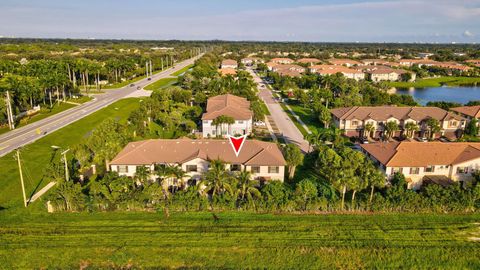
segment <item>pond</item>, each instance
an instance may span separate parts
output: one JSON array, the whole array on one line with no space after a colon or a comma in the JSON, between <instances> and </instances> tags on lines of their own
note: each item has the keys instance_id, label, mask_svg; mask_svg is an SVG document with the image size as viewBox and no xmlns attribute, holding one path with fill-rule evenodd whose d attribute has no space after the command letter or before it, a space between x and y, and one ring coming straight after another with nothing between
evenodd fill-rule
<instances>
[{"instance_id":1,"label":"pond","mask_svg":"<svg viewBox=\"0 0 480 270\"><path fill-rule=\"evenodd\" d=\"M415 88L405 89L399 88L394 90L393 93L400 94L406 94L410 95L414 97L416 101L423 105L430 101L438 101L455 102L464 104L470 101L475 100L480 100L480 86L463 87L461 86L443 86L439 87Z\"/></svg>"}]
</instances>

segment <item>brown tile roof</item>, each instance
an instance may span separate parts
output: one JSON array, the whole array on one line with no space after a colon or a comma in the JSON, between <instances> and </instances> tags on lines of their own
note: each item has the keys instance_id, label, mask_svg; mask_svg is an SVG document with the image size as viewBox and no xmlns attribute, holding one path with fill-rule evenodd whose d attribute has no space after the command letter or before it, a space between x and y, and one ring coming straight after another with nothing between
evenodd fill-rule
<instances>
[{"instance_id":1,"label":"brown tile roof","mask_svg":"<svg viewBox=\"0 0 480 270\"><path fill-rule=\"evenodd\" d=\"M221 64L223 65L221 66L226 65L237 65L237 61L232 59L226 59L224 60L223 60Z\"/></svg>"},{"instance_id":2,"label":"brown tile roof","mask_svg":"<svg viewBox=\"0 0 480 270\"><path fill-rule=\"evenodd\" d=\"M220 68L222 69L218 69L218 71L222 76L231 75L235 76L237 73L237 71L233 68Z\"/></svg>"},{"instance_id":3,"label":"brown tile roof","mask_svg":"<svg viewBox=\"0 0 480 270\"><path fill-rule=\"evenodd\" d=\"M270 60L272 61L271 62L275 63L286 62L292 63L295 61L289 58L274 58Z\"/></svg>"},{"instance_id":4,"label":"brown tile roof","mask_svg":"<svg viewBox=\"0 0 480 270\"><path fill-rule=\"evenodd\" d=\"M312 63L319 63L320 61L319 59L315 58L300 58L302 59L298 59L297 62L299 63L303 63L307 64Z\"/></svg>"},{"instance_id":5,"label":"brown tile roof","mask_svg":"<svg viewBox=\"0 0 480 270\"><path fill-rule=\"evenodd\" d=\"M368 107L354 106L355 107L338 108L332 109L331 113L338 118L347 120L356 119L361 120L372 119L378 121L385 121L392 117L401 120L412 119L418 122L430 118L436 119L440 121L452 119L463 120L464 118L437 107L407 107L385 106Z\"/></svg>"},{"instance_id":6,"label":"brown tile roof","mask_svg":"<svg viewBox=\"0 0 480 270\"><path fill-rule=\"evenodd\" d=\"M321 69L316 71L316 73L323 75L329 75L338 73L347 74L363 74L363 72L355 69L342 66L332 66L327 68Z\"/></svg>"},{"instance_id":7,"label":"brown tile roof","mask_svg":"<svg viewBox=\"0 0 480 270\"><path fill-rule=\"evenodd\" d=\"M343 65L347 64L354 65L361 65L362 63L358 61L349 59L329 59L328 62L335 65Z\"/></svg>"},{"instance_id":8,"label":"brown tile roof","mask_svg":"<svg viewBox=\"0 0 480 270\"><path fill-rule=\"evenodd\" d=\"M447 165L458 164L475 159L480 159L480 143L456 143L428 142L390 142L388 143L377 143L360 145L362 148L380 162L386 166L391 167L422 167L430 165Z\"/></svg>"},{"instance_id":9,"label":"brown tile roof","mask_svg":"<svg viewBox=\"0 0 480 270\"><path fill-rule=\"evenodd\" d=\"M286 163L280 150L275 143L266 142L255 140L246 140L238 157L237 158L229 142L225 140L201 139L202 140L180 139L171 140L167 139L154 139L129 143L110 163L113 165L143 165L169 163L183 163L196 158L200 158L206 160L211 160L220 159L228 163L235 163L253 166L284 166Z\"/></svg>"},{"instance_id":10,"label":"brown tile roof","mask_svg":"<svg viewBox=\"0 0 480 270\"><path fill-rule=\"evenodd\" d=\"M455 111L464 115L465 115L476 118L480 118L480 105L476 105L478 106L466 106L451 108L451 110Z\"/></svg>"},{"instance_id":11,"label":"brown tile roof","mask_svg":"<svg viewBox=\"0 0 480 270\"><path fill-rule=\"evenodd\" d=\"M221 115L224 115L232 117L236 120L247 120L252 118L253 114L250 108L250 103L247 99L229 94L221 95L209 98L207 101L207 105L206 112L202 116L202 120L212 120L216 118Z\"/></svg>"}]
</instances>

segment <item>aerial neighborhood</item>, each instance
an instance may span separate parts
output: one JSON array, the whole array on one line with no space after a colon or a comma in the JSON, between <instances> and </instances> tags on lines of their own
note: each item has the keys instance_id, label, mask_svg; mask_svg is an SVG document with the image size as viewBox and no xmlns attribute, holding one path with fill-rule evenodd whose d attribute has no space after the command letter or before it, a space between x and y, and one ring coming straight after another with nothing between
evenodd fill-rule
<instances>
[{"instance_id":1,"label":"aerial neighborhood","mask_svg":"<svg viewBox=\"0 0 480 270\"><path fill-rule=\"evenodd\" d=\"M0 1L0 269L460 269L480 269L480 0L458 1L397 0L301 1L84 1Z\"/></svg>"}]
</instances>

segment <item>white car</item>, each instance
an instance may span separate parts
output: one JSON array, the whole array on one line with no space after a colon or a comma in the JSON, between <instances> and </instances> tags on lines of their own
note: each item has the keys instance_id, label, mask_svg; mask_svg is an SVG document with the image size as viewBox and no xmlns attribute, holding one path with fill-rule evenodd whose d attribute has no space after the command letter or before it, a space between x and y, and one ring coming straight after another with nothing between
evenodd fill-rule
<instances>
[{"instance_id":1,"label":"white car","mask_svg":"<svg viewBox=\"0 0 480 270\"><path fill-rule=\"evenodd\" d=\"M265 122L261 121L258 121L253 124L256 126L265 126L266 125Z\"/></svg>"}]
</instances>

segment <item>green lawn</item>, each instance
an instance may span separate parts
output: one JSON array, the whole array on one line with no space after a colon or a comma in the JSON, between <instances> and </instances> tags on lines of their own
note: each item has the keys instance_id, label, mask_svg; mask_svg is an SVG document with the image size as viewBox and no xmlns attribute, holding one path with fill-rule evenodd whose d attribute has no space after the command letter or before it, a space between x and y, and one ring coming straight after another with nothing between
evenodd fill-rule
<instances>
[{"instance_id":1,"label":"green lawn","mask_svg":"<svg viewBox=\"0 0 480 270\"><path fill-rule=\"evenodd\" d=\"M102 86L102 89L115 89L124 87L132 83L134 83L142 79L144 79L148 76L145 75L141 75L143 76L139 76L132 79L117 83L110 85L108 85ZM157 70L152 73L155 74L156 74L161 72L168 68L166 67L165 69L161 70Z\"/></svg>"},{"instance_id":2,"label":"green lawn","mask_svg":"<svg viewBox=\"0 0 480 270\"><path fill-rule=\"evenodd\" d=\"M151 90L155 91L169 86L172 85L177 82L178 78L164 78L155 82L144 87L145 90Z\"/></svg>"},{"instance_id":3,"label":"green lawn","mask_svg":"<svg viewBox=\"0 0 480 270\"><path fill-rule=\"evenodd\" d=\"M221 220L215 222L210 213L172 213L167 220L162 213L84 213L26 214L21 211L14 214L5 210L0 212L0 268L11 269L76 269L89 266L88 269L123 268L140 268L157 269L161 268L252 269L276 268L291 269L371 269L375 268L406 269L480 269L480 243L468 239L480 236L479 215L386 214L370 215L278 215L228 212L217 214Z\"/></svg>"},{"instance_id":4,"label":"green lawn","mask_svg":"<svg viewBox=\"0 0 480 270\"><path fill-rule=\"evenodd\" d=\"M26 188L28 196L48 182L42 178L45 169L50 162L52 151L51 145L57 145L66 148L76 144L92 130L97 125L108 118L113 118L123 120L127 118L131 111L139 106L138 99L131 98L119 101L76 122L53 133L31 144L25 146L21 149L24 171ZM13 157L13 153L10 153L0 158L1 177L0 178L0 207L8 208L23 205L17 164Z\"/></svg>"},{"instance_id":5,"label":"green lawn","mask_svg":"<svg viewBox=\"0 0 480 270\"><path fill-rule=\"evenodd\" d=\"M294 104L289 104L290 108L294 111L307 126L311 131L321 129L319 120L318 119L317 115L314 114L310 108L306 108L300 105Z\"/></svg>"},{"instance_id":6,"label":"green lawn","mask_svg":"<svg viewBox=\"0 0 480 270\"><path fill-rule=\"evenodd\" d=\"M77 105L66 103L60 103L58 104L54 104L53 108L51 109L52 110L48 109L43 110L36 114L28 118L23 118L16 126L16 128L18 128L26 125L43 119L71 108L76 106ZM8 125L3 127L0 127L0 134L4 133L9 131Z\"/></svg>"},{"instance_id":7,"label":"green lawn","mask_svg":"<svg viewBox=\"0 0 480 270\"><path fill-rule=\"evenodd\" d=\"M438 87L443 85L454 86L467 86L476 84L480 84L480 77L437 77L439 78L419 79L414 82L388 82L387 84L392 87L403 88L408 88L412 87L417 88L434 87Z\"/></svg>"},{"instance_id":8,"label":"green lawn","mask_svg":"<svg viewBox=\"0 0 480 270\"><path fill-rule=\"evenodd\" d=\"M171 74L173 76L179 76L181 75L190 69L195 65L192 64L190 65L189 65Z\"/></svg>"}]
</instances>

